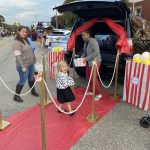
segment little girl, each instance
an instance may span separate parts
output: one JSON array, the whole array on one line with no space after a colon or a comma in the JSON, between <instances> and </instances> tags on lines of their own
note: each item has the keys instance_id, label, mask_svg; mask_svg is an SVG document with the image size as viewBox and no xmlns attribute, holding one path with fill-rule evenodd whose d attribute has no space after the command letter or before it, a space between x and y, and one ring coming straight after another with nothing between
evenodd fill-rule
<instances>
[{"instance_id":1,"label":"little girl","mask_svg":"<svg viewBox=\"0 0 150 150\"><path fill-rule=\"evenodd\" d=\"M74 94L72 90L73 90L74 80L70 77L68 76L68 72L69 68L66 62L64 61L60 61L57 66L56 79L57 94L57 98L59 103L59 107L62 109L63 109L63 105L66 104L67 104L68 111L71 112L72 110L72 108L70 102L74 100L75 100L75 98ZM59 113L62 112L58 110ZM72 116L73 114L74 113L70 114Z\"/></svg>"}]
</instances>

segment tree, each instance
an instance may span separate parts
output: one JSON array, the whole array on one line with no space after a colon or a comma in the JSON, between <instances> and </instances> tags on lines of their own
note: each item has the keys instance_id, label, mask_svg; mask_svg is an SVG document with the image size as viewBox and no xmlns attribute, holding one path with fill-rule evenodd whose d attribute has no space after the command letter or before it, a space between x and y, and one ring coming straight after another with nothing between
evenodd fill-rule
<instances>
[{"instance_id":1,"label":"tree","mask_svg":"<svg viewBox=\"0 0 150 150\"><path fill-rule=\"evenodd\" d=\"M61 28L69 28L73 26L71 25L73 25L76 18L77 17L73 14L69 12L65 12L62 16L58 16L58 23L60 27L61 25Z\"/></svg>"},{"instance_id":2,"label":"tree","mask_svg":"<svg viewBox=\"0 0 150 150\"><path fill-rule=\"evenodd\" d=\"M5 18L1 15L0 16L0 26L3 26L5 30L6 29L9 31L13 32L17 32L18 28L21 24L19 22L15 23L12 25L10 25L3 22L5 22Z\"/></svg>"},{"instance_id":3,"label":"tree","mask_svg":"<svg viewBox=\"0 0 150 150\"><path fill-rule=\"evenodd\" d=\"M0 22L5 22L5 18L1 15L0 16Z\"/></svg>"},{"instance_id":4,"label":"tree","mask_svg":"<svg viewBox=\"0 0 150 150\"><path fill-rule=\"evenodd\" d=\"M130 2L130 0L120 0L125 3L126 3L126 4Z\"/></svg>"},{"instance_id":5,"label":"tree","mask_svg":"<svg viewBox=\"0 0 150 150\"><path fill-rule=\"evenodd\" d=\"M65 4L75 1L77 0L65 0L64 3Z\"/></svg>"},{"instance_id":6,"label":"tree","mask_svg":"<svg viewBox=\"0 0 150 150\"><path fill-rule=\"evenodd\" d=\"M3 29L4 25L5 20L3 16L1 14L0 16L0 24Z\"/></svg>"},{"instance_id":7,"label":"tree","mask_svg":"<svg viewBox=\"0 0 150 150\"><path fill-rule=\"evenodd\" d=\"M58 23L58 27L61 28L68 28L72 27L73 24L76 18L76 16L70 12L65 12L64 14L57 16ZM54 16L51 18L51 22L52 26L54 26L55 28L56 24L56 16ZM64 4L75 1L76 0L65 0L64 3Z\"/></svg>"}]
</instances>

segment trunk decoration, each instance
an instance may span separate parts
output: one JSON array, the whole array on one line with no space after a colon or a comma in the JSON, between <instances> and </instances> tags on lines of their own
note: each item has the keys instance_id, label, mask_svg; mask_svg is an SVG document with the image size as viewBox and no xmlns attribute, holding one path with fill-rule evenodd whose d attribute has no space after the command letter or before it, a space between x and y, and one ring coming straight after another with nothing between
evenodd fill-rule
<instances>
[{"instance_id":1,"label":"trunk decoration","mask_svg":"<svg viewBox=\"0 0 150 150\"><path fill-rule=\"evenodd\" d=\"M75 37L82 33L84 31L88 29L99 20L101 19L102 20L109 26L111 30L119 36L118 41L116 43L116 47L119 51L121 53L132 54L132 49L129 48L129 44L128 43L125 29L120 25L112 21L114 20L107 18L95 18L91 20L89 20L89 21L85 23L74 31L71 35L68 42L67 48L69 51L73 51L73 49L75 46Z\"/></svg>"}]
</instances>

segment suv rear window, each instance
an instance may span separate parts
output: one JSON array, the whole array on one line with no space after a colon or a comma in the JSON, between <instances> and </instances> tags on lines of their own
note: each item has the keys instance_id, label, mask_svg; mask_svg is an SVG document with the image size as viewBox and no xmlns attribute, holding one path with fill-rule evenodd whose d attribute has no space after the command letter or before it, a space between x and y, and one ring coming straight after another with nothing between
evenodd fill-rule
<instances>
[{"instance_id":1,"label":"suv rear window","mask_svg":"<svg viewBox=\"0 0 150 150\"><path fill-rule=\"evenodd\" d=\"M99 44L99 46L101 50L106 49L104 50L109 49L117 49L115 47L116 39L117 41L117 36L116 35L112 35L106 34L107 35L96 34L95 36L95 40L96 38Z\"/></svg>"}]
</instances>

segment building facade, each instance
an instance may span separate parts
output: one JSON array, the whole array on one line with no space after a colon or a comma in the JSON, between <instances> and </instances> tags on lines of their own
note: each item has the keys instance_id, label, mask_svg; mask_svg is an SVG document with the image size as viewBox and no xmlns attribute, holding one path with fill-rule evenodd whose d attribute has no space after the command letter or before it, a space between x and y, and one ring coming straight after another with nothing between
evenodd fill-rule
<instances>
[{"instance_id":1,"label":"building facade","mask_svg":"<svg viewBox=\"0 0 150 150\"><path fill-rule=\"evenodd\" d=\"M149 21L150 21L150 15L149 11L150 5L150 0L129 0L129 2L128 6L133 14L141 17Z\"/></svg>"}]
</instances>

